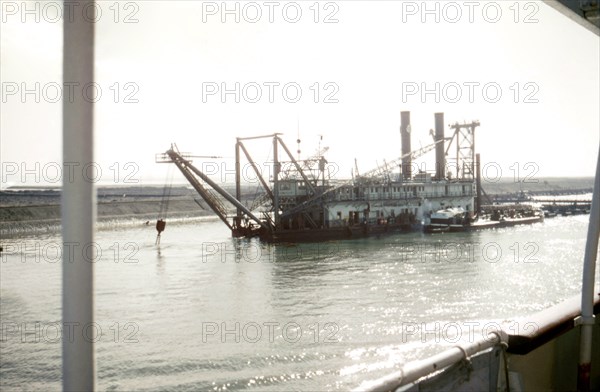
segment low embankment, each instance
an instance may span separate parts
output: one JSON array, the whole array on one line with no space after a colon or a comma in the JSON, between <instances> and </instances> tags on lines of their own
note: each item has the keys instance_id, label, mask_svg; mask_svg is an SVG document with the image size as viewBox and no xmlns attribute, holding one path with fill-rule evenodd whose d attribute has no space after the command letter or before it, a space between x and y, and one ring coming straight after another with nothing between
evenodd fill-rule
<instances>
[{"instance_id":1,"label":"low embankment","mask_svg":"<svg viewBox=\"0 0 600 392\"><path fill-rule=\"evenodd\" d=\"M134 217L148 220L157 219L160 211L161 205L160 200L147 200L145 201L119 201L102 203L98 203L97 208L97 216L99 221ZM61 206L58 204L51 204L47 205L38 205L4 206L0 207L0 224L3 225L19 222L46 222L59 221L61 214ZM168 216L185 217L187 216L194 217L205 215L209 213L192 200L174 200L169 202Z\"/></svg>"}]
</instances>

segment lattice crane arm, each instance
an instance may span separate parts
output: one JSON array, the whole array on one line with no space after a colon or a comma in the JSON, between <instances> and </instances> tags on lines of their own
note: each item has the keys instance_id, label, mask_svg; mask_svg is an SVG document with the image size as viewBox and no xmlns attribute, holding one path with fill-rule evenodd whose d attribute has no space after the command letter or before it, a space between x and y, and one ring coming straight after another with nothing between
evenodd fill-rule
<instances>
[{"instance_id":1,"label":"lattice crane arm","mask_svg":"<svg viewBox=\"0 0 600 392\"><path fill-rule=\"evenodd\" d=\"M444 138L426 146L414 151L412 151L397 158L389 162L385 165L386 167L393 168L401 165L403 159L409 157L411 158L411 160L419 158L425 154L433 150L437 144L449 139L451 138ZM377 167L364 173L361 177L372 178L381 172L381 168Z\"/></svg>"}]
</instances>

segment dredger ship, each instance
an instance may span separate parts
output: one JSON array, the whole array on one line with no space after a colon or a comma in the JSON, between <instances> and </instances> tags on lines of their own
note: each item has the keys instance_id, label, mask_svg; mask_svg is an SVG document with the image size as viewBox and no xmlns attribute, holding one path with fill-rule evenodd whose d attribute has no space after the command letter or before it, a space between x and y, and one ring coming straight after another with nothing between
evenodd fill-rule
<instances>
[{"instance_id":1,"label":"dredger ship","mask_svg":"<svg viewBox=\"0 0 600 392\"><path fill-rule=\"evenodd\" d=\"M422 230L430 232L467 230L523 223L532 223L543 219L543 214L536 213L526 217L503 217L499 209L496 220L482 220L482 194L479 165L480 157L475 152L475 132L480 122L450 124L451 136L445 136L444 113L435 113L435 130L429 130L434 142L417 150L411 150L411 135L410 112L402 111L400 117L401 156L360 175L356 167L350 180L329 179L325 154L327 148L319 149L316 155L301 160L295 158L278 133L237 139L235 146L235 195L231 194L195 166L186 154L181 154L174 144L166 153L157 155L157 163L174 163L206 203L230 229L234 237L258 237L267 242L306 242L356 238L392 232ZM273 149L272 176L265 178L243 142L257 139L271 139ZM242 203L241 167L249 164L262 186L263 193L249 206ZM435 152L435 173L418 171L413 173L413 161L431 151ZM454 214L443 221L444 211L460 211L460 217Z\"/></svg>"}]
</instances>

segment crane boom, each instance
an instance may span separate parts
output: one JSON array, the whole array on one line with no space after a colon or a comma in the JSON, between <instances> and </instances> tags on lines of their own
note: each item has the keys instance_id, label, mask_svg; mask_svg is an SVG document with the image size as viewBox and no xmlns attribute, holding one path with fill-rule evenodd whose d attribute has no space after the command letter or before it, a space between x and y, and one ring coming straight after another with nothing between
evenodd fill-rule
<instances>
[{"instance_id":1,"label":"crane boom","mask_svg":"<svg viewBox=\"0 0 600 392\"><path fill-rule=\"evenodd\" d=\"M165 153L178 168L194 188L210 207L229 228L233 230L234 228L227 218L227 211L221 201L211 193L196 177L197 176L228 201L247 215L251 219L262 227L268 229L267 224L258 218L239 201L198 169L192 165L190 161L183 158L178 152L172 148Z\"/></svg>"}]
</instances>

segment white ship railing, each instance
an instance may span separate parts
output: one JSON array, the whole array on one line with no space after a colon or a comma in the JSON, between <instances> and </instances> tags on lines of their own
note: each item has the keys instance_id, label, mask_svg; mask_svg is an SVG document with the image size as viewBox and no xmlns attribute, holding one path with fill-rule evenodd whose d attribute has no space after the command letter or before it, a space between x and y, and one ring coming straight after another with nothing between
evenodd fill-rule
<instances>
[{"instance_id":1,"label":"white ship railing","mask_svg":"<svg viewBox=\"0 0 600 392\"><path fill-rule=\"evenodd\" d=\"M515 320L504 332L496 331L471 343L457 346L425 359L404 364L400 370L373 381L364 381L354 392L411 391L430 390L431 385L436 385L439 390L502 390L510 384L509 390L540 389L575 390L576 378L574 372L576 366L578 349L577 345L578 339L575 321L581 313L581 302L578 295L533 315ZM600 311L600 295L595 295L592 299L594 306L593 310L597 315ZM490 357L490 353L497 354L504 352L501 362L495 354L496 360L484 361L477 361L478 358ZM462 363L468 365L458 377L453 372ZM589 349L599 353L600 341L596 341L594 346L589 342ZM600 371L596 369L593 373L597 384L591 387L597 388ZM523 326L515 331L514 325ZM600 324L596 321L595 328L599 328Z\"/></svg>"},{"instance_id":2,"label":"white ship railing","mask_svg":"<svg viewBox=\"0 0 600 392\"><path fill-rule=\"evenodd\" d=\"M441 353L422 360L408 363L400 370L372 382L368 382L355 389L354 392L387 392L394 391L402 386L410 384L422 378L444 369L463 360L467 360L475 354L489 349L498 345L507 344L508 339L506 334L502 331L494 331L487 337L465 345L458 345Z\"/></svg>"}]
</instances>

